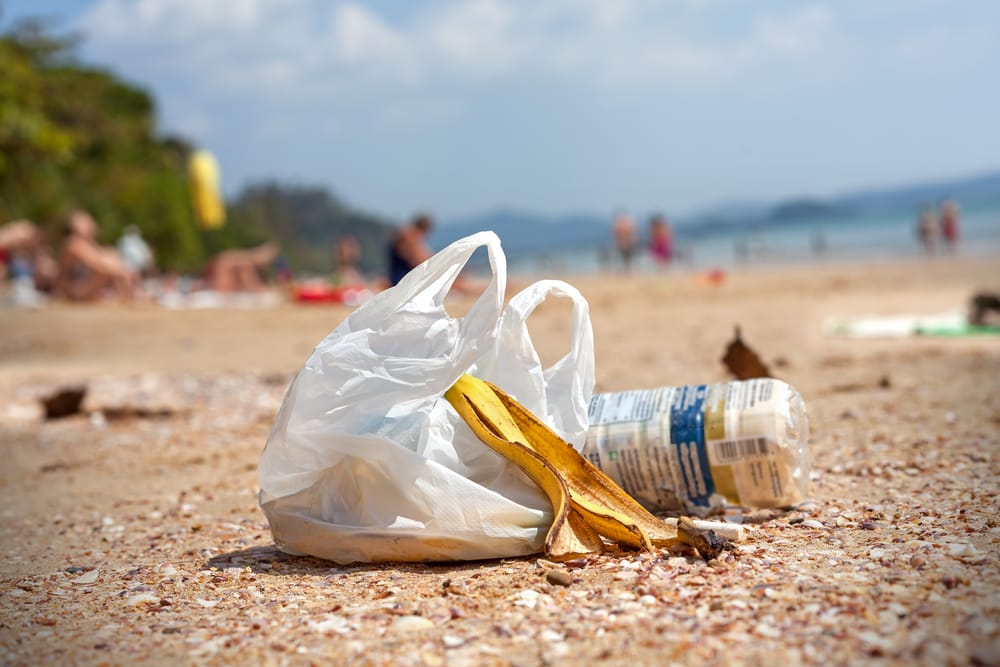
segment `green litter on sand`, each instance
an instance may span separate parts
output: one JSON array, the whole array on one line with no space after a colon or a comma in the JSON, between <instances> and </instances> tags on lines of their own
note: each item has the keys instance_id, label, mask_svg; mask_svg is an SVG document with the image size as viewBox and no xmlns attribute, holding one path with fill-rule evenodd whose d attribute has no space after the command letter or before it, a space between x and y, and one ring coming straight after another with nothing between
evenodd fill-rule
<instances>
[{"instance_id":1,"label":"green litter on sand","mask_svg":"<svg viewBox=\"0 0 1000 667\"><path fill-rule=\"evenodd\" d=\"M964 337L993 336L1000 335L1000 327L989 325L983 325L961 324L963 325L941 326L918 326L915 330L915 335L937 337Z\"/></svg>"}]
</instances>

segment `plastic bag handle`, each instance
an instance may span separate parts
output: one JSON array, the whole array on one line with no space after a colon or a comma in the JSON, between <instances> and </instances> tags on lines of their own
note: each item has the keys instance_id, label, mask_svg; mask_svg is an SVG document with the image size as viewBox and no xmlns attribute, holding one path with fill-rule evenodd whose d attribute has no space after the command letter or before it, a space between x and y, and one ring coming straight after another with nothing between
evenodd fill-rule
<instances>
[{"instance_id":1,"label":"plastic bag handle","mask_svg":"<svg viewBox=\"0 0 1000 667\"><path fill-rule=\"evenodd\" d=\"M564 281L548 279L539 281L529 286L512 298L504 315L505 326L522 326L541 303L551 296L569 298L573 304L573 325L571 334L570 351L545 371L546 381L567 372L577 372L581 370L577 362L581 358L589 359L592 372L593 363L591 351L593 347L593 334L588 303L577 289ZM526 334L530 343L531 334Z\"/></svg>"},{"instance_id":2,"label":"plastic bag handle","mask_svg":"<svg viewBox=\"0 0 1000 667\"><path fill-rule=\"evenodd\" d=\"M455 361L468 359L464 366L471 365L476 355L495 338L495 329L503 304L507 280L506 261L498 236L493 231L484 231L459 239L407 273L397 285L374 296L361 308L348 317L346 322L350 330L355 331L370 328L377 329L392 314L408 307L428 308L441 308L448 292L475 251L486 246L491 270L490 282L464 317L458 319L463 350L456 350Z\"/></svg>"},{"instance_id":3,"label":"plastic bag handle","mask_svg":"<svg viewBox=\"0 0 1000 667\"><path fill-rule=\"evenodd\" d=\"M538 306L550 296L569 298L573 304L573 319L569 352L548 368L542 369L546 386L571 387L571 404L575 406L587 406L595 381L593 342L593 332L587 301L575 287L561 280L541 280L528 287L511 299L504 313L502 326L521 328L529 348L533 351L533 344L525 323ZM586 414L578 415L581 424L587 422Z\"/></svg>"}]
</instances>

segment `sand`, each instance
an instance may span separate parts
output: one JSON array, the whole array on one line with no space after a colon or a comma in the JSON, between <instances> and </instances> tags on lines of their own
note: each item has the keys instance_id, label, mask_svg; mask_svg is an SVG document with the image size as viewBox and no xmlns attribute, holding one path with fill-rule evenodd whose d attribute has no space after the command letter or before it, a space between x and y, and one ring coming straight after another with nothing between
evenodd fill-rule
<instances>
[{"instance_id":1,"label":"sand","mask_svg":"<svg viewBox=\"0 0 1000 667\"><path fill-rule=\"evenodd\" d=\"M287 306L263 310L167 311L150 306L48 307L38 311L0 311L0 495L0 638L5 664L519 664L1000 664L1000 477L1000 338L853 340L827 336L822 325L830 317L959 311L975 289L1000 290L1000 259L984 258L731 271L721 287L702 286L691 274L570 278L589 299L595 332L597 387L599 391L726 380L720 358L736 324L778 376L800 389L810 409L814 471L810 499L792 510L746 513L748 537L711 563L661 550L653 554L610 553L573 569L535 557L457 564L340 565L276 551L256 500L256 464L285 388L314 345L350 311L344 308ZM569 339L567 307L545 304L529 324L543 360L562 356ZM70 384L86 384L85 415L41 421L38 397ZM459 298L449 307L461 314L470 302Z\"/></svg>"}]
</instances>

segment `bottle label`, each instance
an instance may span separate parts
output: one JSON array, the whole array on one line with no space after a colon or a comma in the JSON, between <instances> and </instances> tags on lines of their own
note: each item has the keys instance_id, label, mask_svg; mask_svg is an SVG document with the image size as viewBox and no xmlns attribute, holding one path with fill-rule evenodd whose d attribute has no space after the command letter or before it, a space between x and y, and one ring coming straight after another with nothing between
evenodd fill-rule
<instances>
[{"instance_id":1,"label":"bottle label","mask_svg":"<svg viewBox=\"0 0 1000 667\"><path fill-rule=\"evenodd\" d=\"M679 467L670 444L670 409L676 389L668 387L650 390L640 390L594 395L587 412L591 425L582 454L612 478L629 494L648 507L680 507L683 502L679 490L682 483Z\"/></svg>"},{"instance_id":2,"label":"bottle label","mask_svg":"<svg viewBox=\"0 0 1000 667\"><path fill-rule=\"evenodd\" d=\"M707 507L715 490L705 438L703 412L708 386L697 386L631 391L594 395L587 414L591 425L583 454L617 482L628 493L650 507L680 507L684 500Z\"/></svg>"},{"instance_id":3,"label":"bottle label","mask_svg":"<svg viewBox=\"0 0 1000 667\"><path fill-rule=\"evenodd\" d=\"M645 506L653 510L680 509L686 504L708 507L721 501L763 507L794 503L799 493L793 482L796 465L792 449L780 439L786 435L783 427L779 433L777 416L788 403L784 392L775 391L781 383L772 379L640 390L594 395L587 411L591 426L582 453Z\"/></svg>"},{"instance_id":4,"label":"bottle label","mask_svg":"<svg viewBox=\"0 0 1000 667\"><path fill-rule=\"evenodd\" d=\"M707 444L714 478L718 481L719 492L733 502L756 506L771 506L784 504L788 485L783 480L785 469L780 462L775 416L779 399L775 394L776 381L768 378L718 385L708 419L711 427L707 429Z\"/></svg>"},{"instance_id":5,"label":"bottle label","mask_svg":"<svg viewBox=\"0 0 1000 667\"><path fill-rule=\"evenodd\" d=\"M674 448L683 481L683 491L686 498L695 505L710 506L710 496L715 492L715 488L705 443L704 420L704 411L707 389L706 385L680 387L675 394L670 414L670 441Z\"/></svg>"},{"instance_id":6,"label":"bottle label","mask_svg":"<svg viewBox=\"0 0 1000 667\"><path fill-rule=\"evenodd\" d=\"M635 390L608 394L598 394L593 397L589 406L588 415L591 425L600 424L610 424L645 421L651 419L657 406L656 396L658 392L654 390Z\"/></svg>"},{"instance_id":7,"label":"bottle label","mask_svg":"<svg viewBox=\"0 0 1000 667\"><path fill-rule=\"evenodd\" d=\"M771 451L770 440L765 437L753 437L734 440L722 440L711 442L711 459L719 465L726 465L754 458L770 456Z\"/></svg>"}]
</instances>

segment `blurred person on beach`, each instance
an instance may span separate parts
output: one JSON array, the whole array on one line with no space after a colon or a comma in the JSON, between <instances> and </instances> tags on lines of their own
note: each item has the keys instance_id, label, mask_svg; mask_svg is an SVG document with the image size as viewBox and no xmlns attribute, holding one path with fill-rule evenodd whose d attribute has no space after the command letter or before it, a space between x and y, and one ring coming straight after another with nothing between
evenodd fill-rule
<instances>
[{"instance_id":1,"label":"blurred person on beach","mask_svg":"<svg viewBox=\"0 0 1000 667\"><path fill-rule=\"evenodd\" d=\"M917 228L917 236L924 253L931 256L935 251L937 243L939 231L939 222L937 212L934 206L930 204L924 204L921 209L918 219Z\"/></svg>"},{"instance_id":2,"label":"blurred person on beach","mask_svg":"<svg viewBox=\"0 0 1000 667\"><path fill-rule=\"evenodd\" d=\"M256 247L248 249L233 249L220 252L210 261L205 270L205 276L209 289L222 293L257 292L263 291L266 285L261 274L279 261L279 249L275 243L268 241Z\"/></svg>"},{"instance_id":3,"label":"blurred person on beach","mask_svg":"<svg viewBox=\"0 0 1000 667\"><path fill-rule=\"evenodd\" d=\"M940 223L941 229L941 235L947 250L953 253L957 251L958 244L960 236L959 213L958 203L951 199L946 199L941 205Z\"/></svg>"},{"instance_id":4,"label":"blurred person on beach","mask_svg":"<svg viewBox=\"0 0 1000 667\"><path fill-rule=\"evenodd\" d=\"M389 245L389 285L394 286L412 269L429 258L433 253L426 239L433 228L433 220L427 214L418 214L411 223L399 229L393 237Z\"/></svg>"},{"instance_id":5,"label":"blurred person on beach","mask_svg":"<svg viewBox=\"0 0 1000 667\"><path fill-rule=\"evenodd\" d=\"M616 250L622 262L623 270L627 273L631 272L633 260L638 243L638 238L635 224L631 216L626 211L618 211L613 220L612 231Z\"/></svg>"},{"instance_id":6,"label":"blurred person on beach","mask_svg":"<svg viewBox=\"0 0 1000 667\"><path fill-rule=\"evenodd\" d=\"M663 268L668 267L673 259L674 251L674 241L673 232L668 220L663 214L656 213L652 216L649 223L649 249L656 266Z\"/></svg>"},{"instance_id":7,"label":"blurred person on beach","mask_svg":"<svg viewBox=\"0 0 1000 667\"><path fill-rule=\"evenodd\" d=\"M56 290L59 295L73 301L94 301L100 298L107 292L112 292L122 299L128 301L135 299L139 274L123 260L115 248L101 245L97 242L97 225L92 216L84 210L74 210L68 217L65 231L66 235L59 259L59 274Z\"/></svg>"},{"instance_id":8,"label":"blurred person on beach","mask_svg":"<svg viewBox=\"0 0 1000 667\"><path fill-rule=\"evenodd\" d=\"M337 240L333 247L333 270L332 281L334 285L343 286L365 286L366 281L358 267L361 250L358 240L353 236L346 236Z\"/></svg>"},{"instance_id":9,"label":"blurred person on beach","mask_svg":"<svg viewBox=\"0 0 1000 667\"><path fill-rule=\"evenodd\" d=\"M428 259L434 254L426 239L433 228L433 221L429 215L420 213L409 224L399 229L389 243L389 274L388 287L395 286L411 270ZM454 293L471 294L485 290L485 285L460 273L455 280L451 288Z\"/></svg>"},{"instance_id":10,"label":"blurred person on beach","mask_svg":"<svg viewBox=\"0 0 1000 667\"><path fill-rule=\"evenodd\" d=\"M10 280L12 287L12 299L15 305L32 307L40 305L43 301L43 293L52 291L58 273L58 269L44 235L38 227L26 220L18 220L0 226L0 286Z\"/></svg>"},{"instance_id":11,"label":"blurred person on beach","mask_svg":"<svg viewBox=\"0 0 1000 667\"><path fill-rule=\"evenodd\" d=\"M0 226L0 261L4 261L14 253L34 248L41 240L40 230L32 223L26 220L16 220Z\"/></svg>"},{"instance_id":12,"label":"blurred person on beach","mask_svg":"<svg viewBox=\"0 0 1000 667\"><path fill-rule=\"evenodd\" d=\"M50 291L54 283L58 269L42 231L29 220L16 220L0 226L0 277L7 275L20 262L28 262L37 288L43 291Z\"/></svg>"},{"instance_id":13,"label":"blurred person on beach","mask_svg":"<svg viewBox=\"0 0 1000 667\"><path fill-rule=\"evenodd\" d=\"M150 247L143 237L140 229L134 225L127 225L117 243L118 252L122 259L132 270L141 275L147 275L154 270L154 257Z\"/></svg>"}]
</instances>

